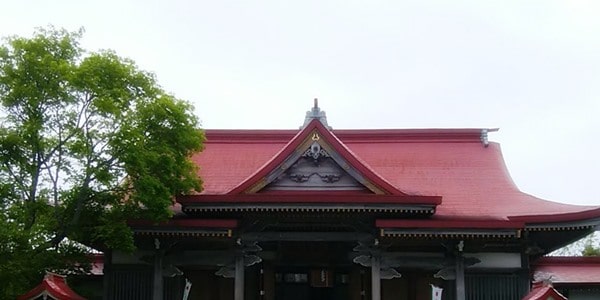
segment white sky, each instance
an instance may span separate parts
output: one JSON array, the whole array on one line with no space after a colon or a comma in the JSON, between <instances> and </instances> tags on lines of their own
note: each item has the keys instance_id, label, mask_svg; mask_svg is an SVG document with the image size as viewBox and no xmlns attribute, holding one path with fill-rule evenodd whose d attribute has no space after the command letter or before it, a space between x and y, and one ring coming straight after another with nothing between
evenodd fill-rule
<instances>
[{"instance_id":1,"label":"white sky","mask_svg":"<svg viewBox=\"0 0 600 300\"><path fill-rule=\"evenodd\" d=\"M321 108L327 111L329 124L335 128L371 128L500 127L500 132L490 134L490 139L501 143L507 164L514 180L522 190L542 198L568 203L600 205L599 187L600 73L600 1L443 1L213 1L83 1L8 0L2 3L0 13L0 35L30 35L34 28L50 24L72 30L85 27L83 46L91 50L107 48L134 60L144 69L154 72L163 87L178 97L193 102L205 128L256 128L291 129L300 126L313 98L319 97Z\"/></svg>"}]
</instances>

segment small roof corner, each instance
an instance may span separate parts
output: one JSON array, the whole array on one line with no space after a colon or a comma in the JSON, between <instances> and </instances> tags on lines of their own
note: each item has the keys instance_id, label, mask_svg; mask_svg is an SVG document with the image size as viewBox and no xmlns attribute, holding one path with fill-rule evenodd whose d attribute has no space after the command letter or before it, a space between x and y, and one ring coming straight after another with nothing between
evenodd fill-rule
<instances>
[{"instance_id":1,"label":"small roof corner","mask_svg":"<svg viewBox=\"0 0 600 300\"><path fill-rule=\"evenodd\" d=\"M529 293L522 298L522 300L545 300L549 299L562 300L567 300L567 298L560 293L550 284L538 283L534 283Z\"/></svg>"},{"instance_id":2,"label":"small roof corner","mask_svg":"<svg viewBox=\"0 0 600 300\"><path fill-rule=\"evenodd\" d=\"M307 111L306 114L304 123L301 128L301 129L306 127L313 119L316 119L320 121L324 126L330 130L332 129L327 123L326 112L321 110L319 106L318 105L318 98L314 98L314 104L311 110Z\"/></svg>"},{"instance_id":3,"label":"small roof corner","mask_svg":"<svg viewBox=\"0 0 600 300\"><path fill-rule=\"evenodd\" d=\"M22 295L17 298L19 300L27 300L38 299L41 297L50 299L63 300L86 300L71 289L68 285L66 281L66 276L61 275L50 272L47 271L45 276L41 283L25 294Z\"/></svg>"}]
</instances>

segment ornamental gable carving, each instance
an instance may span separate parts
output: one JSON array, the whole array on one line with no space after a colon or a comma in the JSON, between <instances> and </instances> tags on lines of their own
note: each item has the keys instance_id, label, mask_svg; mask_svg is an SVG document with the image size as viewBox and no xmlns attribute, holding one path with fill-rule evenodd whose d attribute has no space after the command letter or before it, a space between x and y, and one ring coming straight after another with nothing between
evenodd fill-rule
<instances>
[{"instance_id":1,"label":"ornamental gable carving","mask_svg":"<svg viewBox=\"0 0 600 300\"><path fill-rule=\"evenodd\" d=\"M263 189L266 191L273 190L365 190L364 186L358 182L334 160L326 149L323 149L319 143L315 141L302 154L299 159L295 162Z\"/></svg>"}]
</instances>

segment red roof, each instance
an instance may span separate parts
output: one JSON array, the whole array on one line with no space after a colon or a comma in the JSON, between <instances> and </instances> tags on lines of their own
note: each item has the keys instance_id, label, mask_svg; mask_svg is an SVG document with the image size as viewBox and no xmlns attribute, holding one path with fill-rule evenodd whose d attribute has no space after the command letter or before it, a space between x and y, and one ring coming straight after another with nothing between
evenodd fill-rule
<instances>
[{"instance_id":1,"label":"red roof","mask_svg":"<svg viewBox=\"0 0 600 300\"><path fill-rule=\"evenodd\" d=\"M600 207L568 205L544 200L520 191L512 181L505 165L499 144L491 142L486 148L481 141L481 129L416 129L388 130L335 130L330 132L334 140L340 144L337 150L352 158L358 166L380 185L392 185L385 190L396 190L403 194L418 196L442 196L442 202L437 207L434 219L512 220L527 223L561 222L600 218ZM299 130L206 130L205 150L192 158L200 167L200 175L205 183L202 195L219 195L230 194L238 188L258 179L286 155L281 153L289 150L291 141L299 134Z\"/></svg>"},{"instance_id":2,"label":"red roof","mask_svg":"<svg viewBox=\"0 0 600 300\"><path fill-rule=\"evenodd\" d=\"M552 285L544 285L540 284L536 285L534 283L534 287L532 289L522 300L547 300L551 299L556 300L566 300L568 299L553 288Z\"/></svg>"},{"instance_id":3,"label":"red roof","mask_svg":"<svg viewBox=\"0 0 600 300\"><path fill-rule=\"evenodd\" d=\"M533 263L532 266L534 273L544 273L545 275L549 275L551 281L556 285L600 285L600 257L543 257Z\"/></svg>"},{"instance_id":4,"label":"red roof","mask_svg":"<svg viewBox=\"0 0 600 300\"><path fill-rule=\"evenodd\" d=\"M86 300L74 292L67 284L64 276L48 272L47 273L42 282L37 286L25 294L18 297L17 300L22 300L37 299L37 298L45 295L50 297L50 299L63 300Z\"/></svg>"}]
</instances>

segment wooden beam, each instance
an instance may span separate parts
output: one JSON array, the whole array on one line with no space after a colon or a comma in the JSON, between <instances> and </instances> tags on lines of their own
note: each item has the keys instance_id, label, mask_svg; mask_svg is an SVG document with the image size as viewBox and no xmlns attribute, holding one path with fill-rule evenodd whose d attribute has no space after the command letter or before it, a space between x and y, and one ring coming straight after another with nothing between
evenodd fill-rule
<instances>
[{"instance_id":1,"label":"wooden beam","mask_svg":"<svg viewBox=\"0 0 600 300\"><path fill-rule=\"evenodd\" d=\"M259 242L264 241L311 241L315 242L320 241L366 241L373 240L374 236L372 234L352 232L261 232L257 233L246 233L241 236L242 240L247 241L255 241Z\"/></svg>"},{"instance_id":2,"label":"wooden beam","mask_svg":"<svg viewBox=\"0 0 600 300\"><path fill-rule=\"evenodd\" d=\"M232 262L236 254L232 251L226 250L220 251L190 251L176 252L169 256L165 258L165 262L170 264L177 265L197 265L220 266L226 265Z\"/></svg>"}]
</instances>

